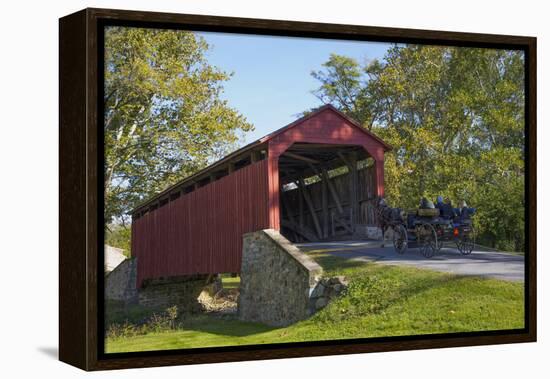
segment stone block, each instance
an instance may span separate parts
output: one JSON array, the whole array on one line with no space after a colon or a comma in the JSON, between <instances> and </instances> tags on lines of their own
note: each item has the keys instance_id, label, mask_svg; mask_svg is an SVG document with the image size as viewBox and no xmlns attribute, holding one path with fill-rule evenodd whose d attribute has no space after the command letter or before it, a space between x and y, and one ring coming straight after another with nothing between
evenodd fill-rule
<instances>
[{"instance_id":1,"label":"stone block","mask_svg":"<svg viewBox=\"0 0 550 379\"><path fill-rule=\"evenodd\" d=\"M328 302L327 298L323 297L321 297L317 299L315 303L315 307L318 311L319 310L325 307L328 303Z\"/></svg>"},{"instance_id":2,"label":"stone block","mask_svg":"<svg viewBox=\"0 0 550 379\"><path fill-rule=\"evenodd\" d=\"M318 283L316 287L313 290L311 294L311 297L313 298L322 297L325 292L325 287L322 283Z\"/></svg>"}]
</instances>

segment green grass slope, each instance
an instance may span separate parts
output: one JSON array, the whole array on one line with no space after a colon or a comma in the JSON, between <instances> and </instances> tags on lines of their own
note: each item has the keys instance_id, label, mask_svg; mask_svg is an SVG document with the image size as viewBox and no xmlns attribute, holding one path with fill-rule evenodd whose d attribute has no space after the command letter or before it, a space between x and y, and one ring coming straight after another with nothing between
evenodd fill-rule
<instances>
[{"instance_id":1,"label":"green grass slope","mask_svg":"<svg viewBox=\"0 0 550 379\"><path fill-rule=\"evenodd\" d=\"M345 275L351 282L346 294L310 318L285 328L275 328L260 324L243 322L232 318L207 315L187 317L179 322L175 328L162 328L144 333L110 337L106 341L106 352L121 352L274 343L394 336L514 329L524 328L524 284L474 277L467 277L405 267L385 266L374 263L350 262L337 257L313 253L314 258L323 266L327 275ZM132 311L140 316L142 311Z\"/></svg>"}]
</instances>

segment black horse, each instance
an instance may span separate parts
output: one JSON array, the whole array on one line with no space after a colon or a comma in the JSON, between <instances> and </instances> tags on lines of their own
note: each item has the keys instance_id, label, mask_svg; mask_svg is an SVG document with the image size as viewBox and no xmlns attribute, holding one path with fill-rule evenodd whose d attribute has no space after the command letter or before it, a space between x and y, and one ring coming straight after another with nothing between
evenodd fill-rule
<instances>
[{"instance_id":1,"label":"black horse","mask_svg":"<svg viewBox=\"0 0 550 379\"><path fill-rule=\"evenodd\" d=\"M381 247L384 247L386 231L391 227L397 223L402 223L405 217L405 213L402 209L389 207L383 197L378 197L375 210L378 225L382 232L382 243Z\"/></svg>"}]
</instances>

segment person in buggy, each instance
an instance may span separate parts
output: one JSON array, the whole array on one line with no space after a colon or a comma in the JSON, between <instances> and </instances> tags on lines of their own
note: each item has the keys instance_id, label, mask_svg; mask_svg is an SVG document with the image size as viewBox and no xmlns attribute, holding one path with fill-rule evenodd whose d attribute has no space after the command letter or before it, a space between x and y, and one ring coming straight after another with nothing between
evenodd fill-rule
<instances>
[{"instance_id":1,"label":"person in buggy","mask_svg":"<svg viewBox=\"0 0 550 379\"><path fill-rule=\"evenodd\" d=\"M463 223L468 220L470 220L470 217L475 213L476 209L476 208L469 208L465 200L464 199L459 202L458 208L454 208L454 211L456 215L455 218L455 223Z\"/></svg>"},{"instance_id":2,"label":"person in buggy","mask_svg":"<svg viewBox=\"0 0 550 379\"><path fill-rule=\"evenodd\" d=\"M445 202L443 202L443 200L442 196L438 196L437 199L436 206L440 211L440 216L446 219L451 219L455 218L456 214L454 209L453 209L451 201L449 198L445 198Z\"/></svg>"},{"instance_id":3,"label":"person in buggy","mask_svg":"<svg viewBox=\"0 0 550 379\"><path fill-rule=\"evenodd\" d=\"M435 207L432 201L428 200L426 197L422 197L420 201L419 208L422 209L431 209L435 208Z\"/></svg>"}]
</instances>

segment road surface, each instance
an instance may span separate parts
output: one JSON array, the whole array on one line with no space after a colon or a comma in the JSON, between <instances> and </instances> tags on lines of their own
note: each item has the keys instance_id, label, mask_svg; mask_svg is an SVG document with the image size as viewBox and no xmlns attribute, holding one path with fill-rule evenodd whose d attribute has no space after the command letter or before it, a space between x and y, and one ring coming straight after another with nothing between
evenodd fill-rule
<instances>
[{"instance_id":1,"label":"road surface","mask_svg":"<svg viewBox=\"0 0 550 379\"><path fill-rule=\"evenodd\" d=\"M488 277L504 280L522 282L524 281L524 256L509 253L475 250L470 255L464 256L459 253L457 249L449 247L444 248L437 254L431 258L425 258L418 248L409 248L403 255L396 253L391 245L391 241L386 241L386 247L382 248L380 241L343 241L339 242L312 243L298 244L296 245L305 252L319 251L352 260L357 260L392 265L402 265L428 269L462 275L470 275Z\"/></svg>"}]
</instances>

